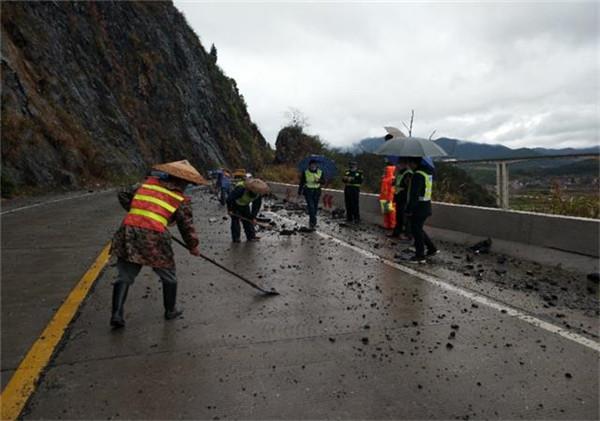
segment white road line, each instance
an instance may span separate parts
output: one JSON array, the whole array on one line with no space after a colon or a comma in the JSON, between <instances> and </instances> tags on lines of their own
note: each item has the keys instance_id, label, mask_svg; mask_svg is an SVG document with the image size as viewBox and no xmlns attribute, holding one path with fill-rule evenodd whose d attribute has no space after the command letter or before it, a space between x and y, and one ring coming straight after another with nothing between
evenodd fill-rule
<instances>
[{"instance_id":1,"label":"white road line","mask_svg":"<svg viewBox=\"0 0 600 421\"><path fill-rule=\"evenodd\" d=\"M4 211L0 213L2 215L8 214L41 206L54 203L75 199L92 195L98 192L94 192L92 193L86 193L74 196L61 198L43 202L41 202Z\"/></svg>"},{"instance_id":2,"label":"white road line","mask_svg":"<svg viewBox=\"0 0 600 421\"><path fill-rule=\"evenodd\" d=\"M600 353L600 343L579 334L572 332L557 325L547 322L513 307L477 293L450 283L428 274L423 273L406 266L382 257L376 254L351 244L343 240L320 231L314 231L320 236L352 250L368 258L377 259L386 265L423 280L446 290L467 298L480 304L502 312L532 325L563 337ZM271 212L271 214L287 223L296 224L297 222L291 219L275 214Z\"/></svg>"},{"instance_id":3,"label":"white road line","mask_svg":"<svg viewBox=\"0 0 600 421\"><path fill-rule=\"evenodd\" d=\"M95 191L91 193L84 193L79 195L68 197L61 198L37 203L8 210L4 211L5 212L0 212L0 215L8 214L41 206L54 203L70 200L76 199L100 193L110 192L112 189L105 190ZM203 186L195 186L188 191L194 192L203 188Z\"/></svg>"}]
</instances>

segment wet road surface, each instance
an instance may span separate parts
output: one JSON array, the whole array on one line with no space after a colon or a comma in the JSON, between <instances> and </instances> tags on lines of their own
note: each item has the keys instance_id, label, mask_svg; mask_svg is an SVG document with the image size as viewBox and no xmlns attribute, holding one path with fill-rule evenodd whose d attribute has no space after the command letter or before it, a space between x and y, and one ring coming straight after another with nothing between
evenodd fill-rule
<instances>
[{"instance_id":1,"label":"wet road surface","mask_svg":"<svg viewBox=\"0 0 600 421\"><path fill-rule=\"evenodd\" d=\"M236 278L176 247L179 283L179 303L185 310L184 317L175 321L163 321L161 288L152 270L144 269L131 289L126 306L127 328L113 333L108 326L111 290L116 268L110 265L83 306L81 313L26 409L24 418L77 419L119 418L123 419L326 418L394 419L407 418L483 418L596 419L598 410L598 352L412 276L315 233L289 236L267 235L258 243L230 243L228 223L217 203L201 192L195 194L195 215L203 252L265 287L275 287L282 295L264 298ZM356 245L370 249L373 233L360 233ZM598 317L587 313L583 329L593 329ZM97 239L99 252L106 232L88 234ZM112 219L103 228L115 229ZM450 270L444 265L429 271ZM573 309L579 315L587 310Z\"/></svg>"},{"instance_id":2,"label":"wet road surface","mask_svg":"<svg viewBox=\"0 0 600 421\"><path fill-rule=\"evenodd\" d=\"M48 197L43 205L30 199L3 205L2 222L2 258L1 273L2 283L1 306L1 355L2 389L6 385L11 375L35 340L39 336L69 292L93 262L100 250L111 237L112 232L122 217L112 191L98 194L72 194L54 198Z\"/></svg>"}]
</instances>

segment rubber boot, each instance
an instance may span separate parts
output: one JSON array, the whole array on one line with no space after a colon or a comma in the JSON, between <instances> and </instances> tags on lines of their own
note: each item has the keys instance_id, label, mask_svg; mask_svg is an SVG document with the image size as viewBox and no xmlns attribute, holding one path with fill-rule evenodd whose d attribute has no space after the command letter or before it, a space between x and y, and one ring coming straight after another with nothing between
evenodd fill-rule
<instances>
[{"instance_id":1,"label":"rubber boot","mask_svg":"<svg viewBox=\"0 0 600 421\"><path fill-rule=\"evenodd\" d=\"M175 307L177 291L177 283L169 283L163 282L163 299L165 311L165 319L168 320L174 319L181 315L183 312Z\"/></svg>"},{"instance_id":2,"label":"rubber boot","mask_svg":"<svg viewBox=\"0 0 600 421\"><path fill-rule=\"evenodd\" d=\"M129 284L119 282L114 284L113 288L112 309L112 316L110 322L111 326L115 328L121 328L125 326L125 321L123 315L124 309L124 305L127 295L129 287Z\"/></svg>"}]
</instances>

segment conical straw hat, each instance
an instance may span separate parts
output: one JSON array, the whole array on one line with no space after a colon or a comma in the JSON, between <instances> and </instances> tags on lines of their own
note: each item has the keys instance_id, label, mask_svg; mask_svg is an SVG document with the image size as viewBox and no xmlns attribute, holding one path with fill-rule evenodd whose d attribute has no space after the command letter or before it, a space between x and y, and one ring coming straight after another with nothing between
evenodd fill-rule
<instances>
[{"instance_id":1,"label":"conical straw hat","mask_svg":"<svg viewBox=\"0 0 600 421\"><path fill-rule=\"evenodd\" d=\"M186 160L182 160L161 164L157 164L152 167L153 169L161 171L173 176L187 181L196 184L208 184L202 175Z\"/></svg>"},{"instance_id":2,"label":"conical straw hat","mask_svg":"<svg viewBox=\"0 0 600 421\"><path fill-rule=\"evenodd\" d=\"M244 169L235 169L233 173L233 176L237 178L245 178L246 176L246 170Z\"/></svg>"},{"instance_id":3,"label":"conical straw hat","mask_svg":"<svg viewBox=\"0 0 600 421\"><path fill-rule=\"evenodd\" d=\"M253 179L246 180L244 184L245 188L249 190L254 193L261 195L265 195L269 193L270 191L268 184L261 180L256 178L251 178Z\"/></svg>"}]
</instances>

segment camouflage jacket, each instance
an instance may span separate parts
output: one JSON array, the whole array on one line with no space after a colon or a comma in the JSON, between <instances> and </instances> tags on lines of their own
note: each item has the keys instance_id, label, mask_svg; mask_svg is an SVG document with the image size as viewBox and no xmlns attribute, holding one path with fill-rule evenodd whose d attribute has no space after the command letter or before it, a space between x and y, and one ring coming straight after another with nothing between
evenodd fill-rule
<instances>
[{"instance_id":1,"label":"camouflage jacket","mask_svg":"<svg viewBox=\"0 0 600 421\"><path fill-rule=\"evenodd\" d=\"M121 224L112 241L112 253L127 261L153 267L170 268L175 268L174 256L171 244L171 235L169 231L161 232L153 231L148 229ZM193 223L193 217L190 198L186 196L186 199L173 214L168 225L176 224L185 242L189 248L196 248L199 243ZM140 185L133 186L127 190L119 192L118 199L123 208L128 211L135 192ZM177 190L170 183L162 181L163 186L172 190Z\"/></svg>"}]
</instances>

